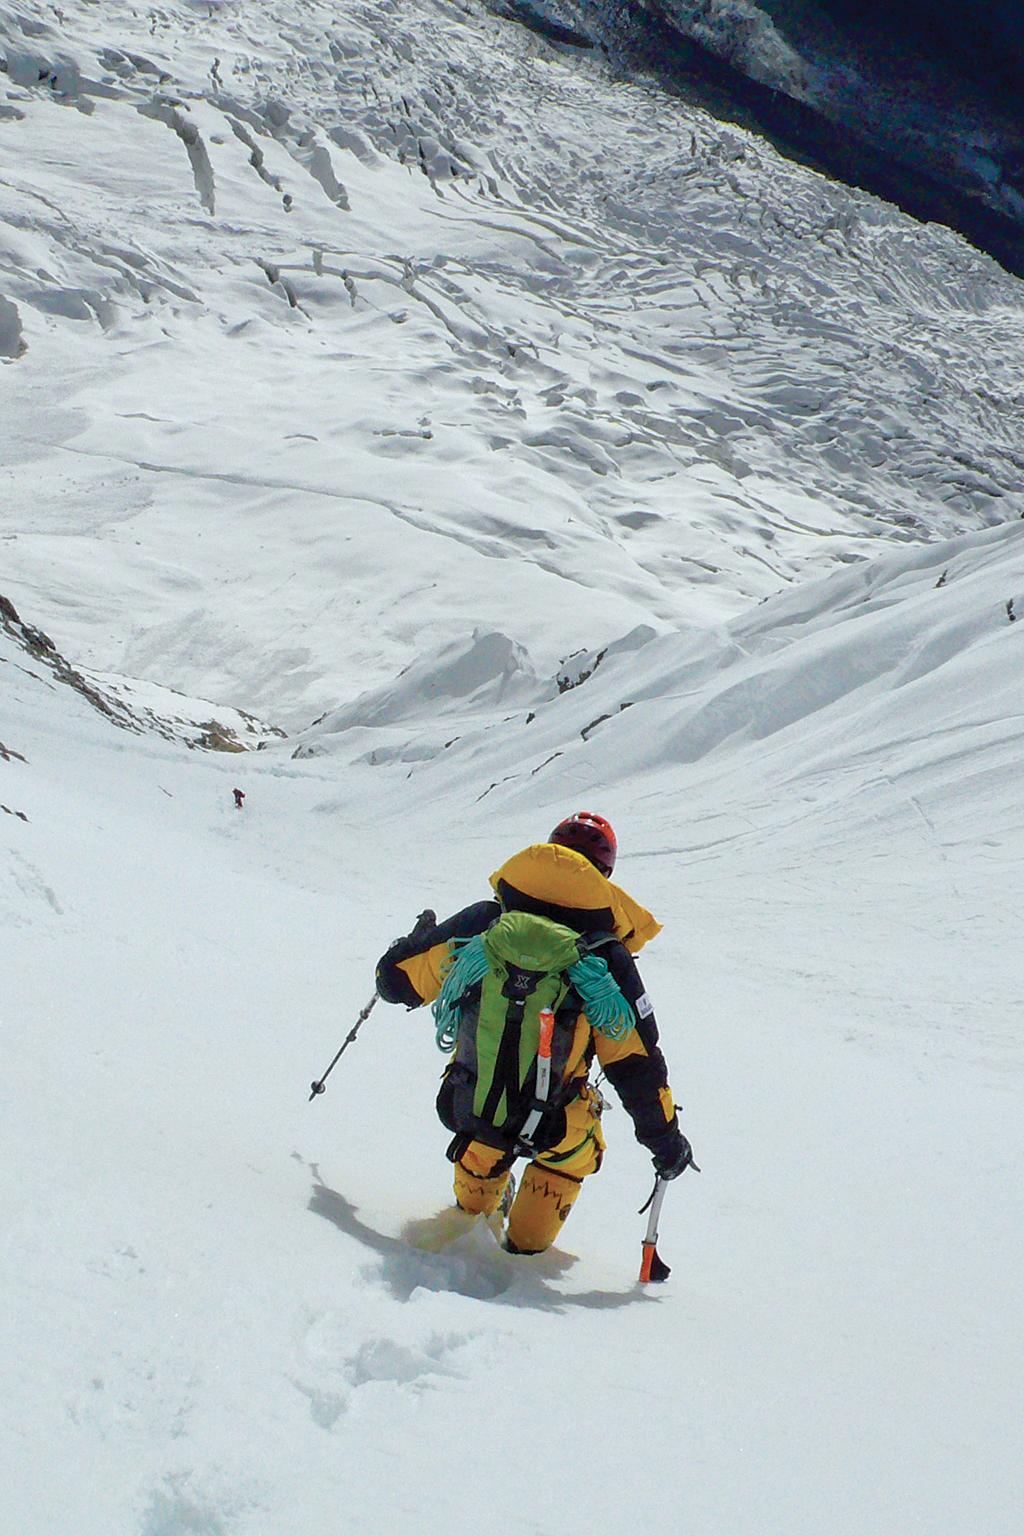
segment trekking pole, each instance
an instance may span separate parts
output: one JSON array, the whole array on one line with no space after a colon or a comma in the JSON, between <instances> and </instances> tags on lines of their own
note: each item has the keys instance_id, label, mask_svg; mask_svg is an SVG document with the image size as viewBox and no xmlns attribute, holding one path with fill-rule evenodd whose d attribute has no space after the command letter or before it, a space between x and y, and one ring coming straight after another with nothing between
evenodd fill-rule
<instances>
[{"instance_id":1,"label":"trekking pole","mask_svg":"<svg viewBox=\"0 0 1024 1536\"><path fill-rule=\"evenodd\" d=\"M657 1252L658 1233L657 1228L661 1209L667 1187L668 1181L658 1176L650 1197L638 1214L650 1211L646 1232L643 1242L639 1282L643 1284L664 1282L672 1272L670 1268L660 1257Z\"/></svg>"},{"instance_id":2,"label":"trekking pole","mask_svg":"<svg viewBox=\"0 0 1024 1536\"><path fill-rule=\"evenodd\" d=\"M379 993L375 991L372 997L360 1012L354 1025L321 1078L312 1082L309 1102L325 1091L326 1080L343 1053L356 1037L360 1029L379 999ZM416 923L411 933L406 938L410 942L420 939L436 925L436 913L431 909L426 909L418 915Z\"/></svg>"},{"instance_id":3,"label":"trekking pole","mask_svg":"<svg viewBox=\"0 0 1024 1536\"><path fill-rule=\"evenodd\" d=\"M379 995L376 991L360 1013L354 1025L346 1037L343 1043L321 1078L312 1082L309 1102L319 1095L325 1092L326 1080L343 1053L356 1037L361 1027L379 1000Z\"/></svg>"}]
</instances>

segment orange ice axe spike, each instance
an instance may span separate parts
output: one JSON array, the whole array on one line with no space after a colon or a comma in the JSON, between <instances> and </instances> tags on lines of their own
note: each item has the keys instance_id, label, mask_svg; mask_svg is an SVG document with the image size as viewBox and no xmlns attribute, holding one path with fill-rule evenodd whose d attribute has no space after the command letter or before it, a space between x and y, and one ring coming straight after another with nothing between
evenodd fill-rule
<instances>
[{"instance_id":1,"label":"orange ice axe spike","mask_svg":"<svg viewBox=\"0 0 1024 1536\"><path fill-rule=\"evenodd\" d=\"M658 1233L657 1229L661 1208L667 1187L667 1180L658 1176L650 1198L641 1209L639 1214L649 1211L648 1224L642 1247L642 1257L639 1276L639 1283L643 1284L664 1282L669 1276L672 1270L659 1256L657 1250Z\"/></svg>"}]
</instances>

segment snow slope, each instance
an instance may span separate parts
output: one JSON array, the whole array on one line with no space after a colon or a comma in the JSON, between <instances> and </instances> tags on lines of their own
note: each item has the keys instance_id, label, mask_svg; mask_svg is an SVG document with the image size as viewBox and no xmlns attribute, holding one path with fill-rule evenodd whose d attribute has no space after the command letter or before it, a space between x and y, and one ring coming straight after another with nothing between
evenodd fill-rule
<instances>
[{"instance_id":1,"label":"snow slope","mask_svg":"<svg viewBox=\"0 0 1024 1536\"><path fill-rule=\"evenodd\" d=\"M3 527L7 594L82 664L149 679L254 711L292 729L394 675L420 652L422 606L439 641L461 641L482 625L536 648L549 671L572 649L603 645L641 623L660 629L727 618L789 580L898 542L1001 522L1019 488L1020 287L948 232L913 226L884 205L789 166L751 136L607 75L597 61L550 46L472 6L351 4L341 24L329 5L170 5L138 11L80 3L45 12L5 0L4 241L0 271L8 352L26 349L0 373L7 441Z\"/></svg>"},{"instance_id":2,"label":"snow slope","mask_svg":"<svg viewBox=\"0 0 1024 1536\"><path fill-rule=\"evenodd\" d=\"M5 1351L4 1478L9 1527L28 1536L217 1533L562 1530L581 1499L614 1532L672 1516L703 1532L1014 1531L1020 1510L1016 1271L1021 1253L1019 943L1024 826L1014 791L1020 754L1018 630L990 599L1020 567L1017 525L951 547L946 585L919 558L871 583L835 577L798 614L794 597L764 607L748 656L645 706L662 758L599 789L623 836L622 876L668 925L644 966L702 1171L671 1189L661 1233L673 1280L654 1295L634 1285L649 1169L618 1109L609 1115L610 1156L552 1256L525 1262L501 1253L484 1227L453 1235L443 1132L430 1111L438 1062L428 1018L378 1009L313 1105L307 1095L370 991L373 956L428 897L443 909L483 892L486 872L582 791L582 764L536 789L508 788L475 807L462 782L424 798L388 767L334 772L333 756L294 761L285 745L230 760L122 732L70 689L53 691L8 643L4 652L5 958L3 1123ZM788 706L773 733L723 713L756 658ZM880 652L905 639L897 664L843 674L843 630L877 628ZM680 711L719 728L716 748L682 762ZM817 697L807 679L834 674L846 685L845 705ZM602 1461L567 1484L565 1457ZM603 668L562 703L577 708Z\"/></svg>"},{"instance_id":3,"label":"snow slope","mask_svg":"<svg viewBox=\"0 0 1024 1536\"><path fill-rule=\"evenodd\" d=\"M1020 287L954 238L780 163L764 148L465 5L260 5L32 8L4 0L3 219L0 393L5 452L0 642L0 1115L3 1527L24 1536L335 1536L335 1532L559 1535L582 1518L613 1534L671 1525L707 1536L1015 1535L1020 1526L1021 988L1024 573L1016 414ZM444 912L486 893L487 873L579 803L609 813L620 832L620 878L666 925L642 964L701 1169L668 1191L660 1244L673 1278L655 1291L634 1284L651 1169L618 1106L608 1116L609 1155L550 1256L519 1261L452 1213L430 1017L378 1006L314 1103L307 1097L371 993L373 960L427 902ZM261 747L244 755L195 749L212 721ZM236 711L255 708L294 733L285 741Z\"/></svg>"}]
</instances>

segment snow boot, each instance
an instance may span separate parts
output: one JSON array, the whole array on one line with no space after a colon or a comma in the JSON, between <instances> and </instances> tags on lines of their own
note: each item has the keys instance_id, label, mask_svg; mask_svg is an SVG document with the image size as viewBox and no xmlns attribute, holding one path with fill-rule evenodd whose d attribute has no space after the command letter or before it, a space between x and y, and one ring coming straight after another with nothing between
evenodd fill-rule
<instances>
[{"instance_id":1,"label":"snow boot","mask_svg":"<svg viewBox=\"0 0 1024 1536\"><path fill-rule=\"evenodd\" d=\"M511 1177L507 1170L496 1176L486 1177L469 1171L458 1161L454 1168L454 1192L458 1206L465 1212L488 1216L497 1211L502 1204Z\"/></svg>"},{"instance_id":2,"label":"snow boot","mask_svg":"<svg viewBox=\"0 0 1024 1536\"><path fill-rule=\"evenodd\" d=\"M526 1170L510 1212L505 1246L509 1252L524 1255L538 1254L549 1248L559 1233L580 1191L582 1181L531 1162Z\"/></svg>"}]
</instances>

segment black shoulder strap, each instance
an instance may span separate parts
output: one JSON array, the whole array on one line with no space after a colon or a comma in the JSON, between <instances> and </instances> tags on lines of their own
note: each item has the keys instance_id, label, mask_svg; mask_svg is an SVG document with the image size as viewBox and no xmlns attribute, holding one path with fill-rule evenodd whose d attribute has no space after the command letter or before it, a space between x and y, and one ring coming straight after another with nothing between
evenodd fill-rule
<instances>
[{"instance_id":1,"label":"black shoulder strap","mask_svg":"<svg viewBox=\"0 0 1024 1536\"><path fill-rule=\"evenodd\" d=\"M580 936L579 945L581 958L601 948L620 941L615 933L604 931L595 931Z\"/></svg>"}]
</instances>

